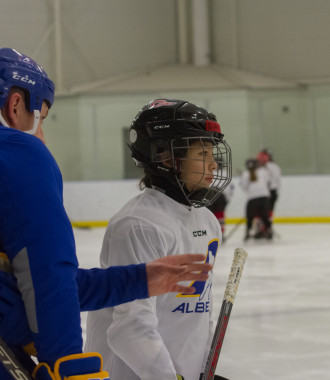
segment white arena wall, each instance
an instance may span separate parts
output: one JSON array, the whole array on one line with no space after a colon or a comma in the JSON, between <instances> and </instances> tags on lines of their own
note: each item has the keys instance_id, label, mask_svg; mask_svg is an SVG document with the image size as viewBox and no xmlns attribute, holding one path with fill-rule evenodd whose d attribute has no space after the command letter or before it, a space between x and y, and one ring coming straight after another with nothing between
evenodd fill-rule
<instances>
[{"instance_id":1,"label":"white arena wall","mask_svg":"<svg viewBox=\"0 0 330 380\"><path fill-rule=\"evenodd\" d=\"M64 204L70 219L75 226L104 226L111 217L131 198L141 192L138 188L138 180L118 180L114 181L64 182ZM275 222L309 222L330 222L330 175L312 175L310 176L284 176L282 179L282 185L275 211ZM235 188L233 197L227 208L226 215L228 223L235 223L244 216L245 204L245 195L238 185L239 177L233 177L233 183Z\"/></svg>"}]
</instances>

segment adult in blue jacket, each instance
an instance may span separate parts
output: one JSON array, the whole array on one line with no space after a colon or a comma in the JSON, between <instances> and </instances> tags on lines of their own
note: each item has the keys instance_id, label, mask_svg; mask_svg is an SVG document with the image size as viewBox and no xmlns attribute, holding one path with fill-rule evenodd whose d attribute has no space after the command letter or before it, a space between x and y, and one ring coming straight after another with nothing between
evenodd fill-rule
<instances>
[{"instance_id":1,"label":"adult in blue jacket","mask_svg":"<svg viewBox=\"0 0 330 380\"><path fill-rule=\"evenodd\" d=\"M211 269L210 265L195 263L204 259L204 255L183 255L134 266L84 270L78 268L73 232L63 205L63 189L61 173L54 159L45 145L42 123L54 101L54 85L42 68L30 58L12 49L2 48L0 52L0 266L0 335L38 380L59 380L63 379L86 380L90 378L107 379L109 375L102 370L102 358L96 353L82 354L82 333L80 323L80 311L93 310L172 291L194 291L176 283L185 280L205 280L207 274L195 271L207 272ZM0 364L0 379L11 379ZM31 353L36 355L39 363L37 368L30 358Z\"/></svg>"}]
</instances>

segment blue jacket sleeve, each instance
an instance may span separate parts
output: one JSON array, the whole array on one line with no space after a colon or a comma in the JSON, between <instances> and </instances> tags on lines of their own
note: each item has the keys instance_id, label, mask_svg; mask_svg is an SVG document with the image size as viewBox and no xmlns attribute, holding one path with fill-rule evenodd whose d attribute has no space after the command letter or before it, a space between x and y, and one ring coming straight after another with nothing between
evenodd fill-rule
<instances>
[{"instance_id":1,"label":"blue jacket sleeve","mask_svg":"<svg viewBox=\"0 0 330 380\"><path fill-rule=\"evenodd\" d=\"M129 302L134 300L149 297L148 293L146 273L146 264L139 264L128 266L113 267L106 269L78 269L77 276L78 287L80 306L80 311L84 311L97 310L101 308L117 306L122 303ZM22 299L21 294L18 290L16 281L11 273L6 273L0 270L0 335L9 345L21 347L33 342L33 337L27 321L25 308Z\"/></svg>"},{"instance_id":2,"label":"blue jacket sleeve","mask_svg":"<svg viewBox=\"0 0 330 380\"><path fill-rule=\"evenodd\" d=\"M81 311L86 311L95 310L106 307L112 307L127 302L148 297L148 293L146 273L146 264L138 264L140 265L120 266L116 266L105 269L96 268L87 270L83 269L78 269L77 279L79 290L79 295Z\"/></svg>"},{"instance_id":3,"label":"blue jacket sleeve","mask_svg":"<svg viewBox=\"0 0 330 380\"><path fill-rule=\"evenodd\" d=\"M45 146L35 137L10 129L1 127L0 132L0 247L9 257L24 302L30 328L33 334L39 361L44 361L52 365L61 356L82 352L82 338L80 322L80 309L77 282L77 261L73 234L71 226L63 206L62 191L62 180L60 172L55 161Z\"/></svg>"}]
</instances>

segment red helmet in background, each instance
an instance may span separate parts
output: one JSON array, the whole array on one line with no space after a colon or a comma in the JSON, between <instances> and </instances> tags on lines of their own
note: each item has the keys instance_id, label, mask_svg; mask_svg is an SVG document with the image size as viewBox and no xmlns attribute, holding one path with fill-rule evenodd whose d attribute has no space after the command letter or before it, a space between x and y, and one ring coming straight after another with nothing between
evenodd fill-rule
<instances>
[{"instance_id":1,"label":"red helmet in background","mask_svg":"<svg viewBox=\"0 0 330 380\"><path fill-rule=\"evenodd\" d=\"M269 163L269 155L264 151L262 151L258 153L257 158L258 161L260 165L265 165L268 161Z\"/></svg>"}]
</instances>

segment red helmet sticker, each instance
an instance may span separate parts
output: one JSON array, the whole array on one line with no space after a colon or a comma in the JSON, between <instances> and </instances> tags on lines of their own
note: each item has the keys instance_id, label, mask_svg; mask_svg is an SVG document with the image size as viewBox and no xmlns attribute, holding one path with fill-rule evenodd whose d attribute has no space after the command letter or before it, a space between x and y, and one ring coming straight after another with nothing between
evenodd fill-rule
<instances>
[{"instance_id":1,"label":"red helmet sticker","mask_svg":"<svg viewBox=\"0 0 330 380\"><path fill-rule=\"evenodd\" d=\"M148 107L149 109L156 108L163 106L171 106L177 104L176 102L170 102L166 100L158 99L150 103L149 103Z\"/></svg>"},{"instance_id":2,"label":"red helmet sticker","mask_svg":"<svg viewBox=\"0 0 330 380\"><path fill-rule=\"evenodd\" d=\"M216 122L210 120L206 120L206 129L207 131L211 131L221 133L221 131L220 124Z\"/></svg>"}]
</instances>

